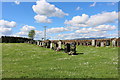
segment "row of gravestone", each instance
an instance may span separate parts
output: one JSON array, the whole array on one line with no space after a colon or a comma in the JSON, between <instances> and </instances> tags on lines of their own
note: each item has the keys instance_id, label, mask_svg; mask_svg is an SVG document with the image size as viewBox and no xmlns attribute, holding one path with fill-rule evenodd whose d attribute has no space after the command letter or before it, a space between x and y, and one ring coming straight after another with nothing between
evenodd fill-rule
<instances>
[{"instance_id":1,"label":"row of gravestone","mask_svg":"<svg viewBox=\"0 0 120 80\"><path fill-rule=\"evenodd\" d=\"M77 41L69 40L70 42L74 42L78 45L91 46L101 47L108 46L114 46L112 47L116 46L120 46L120 38L116 39L117 38L113 39L106 39L102 40L104 39L94 40L79 40ZM23 43L28 42L33 44L37 42L36 41L28 38L18 37L7 36L3 36L0 38L0 42L3 43ZM62 43L65 44L65 42L68 42L63 40L62 39ZM56 45L57 47L57 44ZM59 47L60 49L60 46Z\"/></svg>"},{"instance_id":2,"label":"row of gravestone","mask_svg":"<svg viewBox=\"0 0 120 80\"><path fill-rule=\"evenodd\" d=\"M76 42L78 46L79 45L89 46L100 47L111 46L115 47L116 46L120 46L120 41L117 41L113 39L114 40L103 40L105 41L97 40L86 41L82 42L83 41L79 42Z\"/></svg>"},{"instance_id":3,"label":"row of gravestone","mask_svg":"<svg viewBox=\"0 0 120 80\"><path fill-rule=\"evenodd\" d=\"M76 53L76 44L72 42L71 43L67 43L63 44L62 41L55 42L49 41L51 40L47 40L45 41L41 41L31 42L33 41L27 43L29 43L38 45L38 46L52 49L56 51L60 51L63 50L64 52L69 54L70 55L75 55ZM61 46L64 45L64 48Z\"/></svg>"}]
</instances>

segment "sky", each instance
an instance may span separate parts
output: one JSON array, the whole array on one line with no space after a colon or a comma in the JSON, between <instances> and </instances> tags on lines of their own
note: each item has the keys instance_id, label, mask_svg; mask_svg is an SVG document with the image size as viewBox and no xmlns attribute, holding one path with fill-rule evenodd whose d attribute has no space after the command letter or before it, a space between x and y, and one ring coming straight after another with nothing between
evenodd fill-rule
<instances>
[{"instance_id":1,"label":"sky","mask_svg":"<svg viewBox=\"0 0 120 80\"><path fill-rule=\"evenodd\" d=\"M40 1L32 2L21 2L17 1L13 2L3 2L2 5L2 18L0 21L0 36L9 36L28 37L29 30L35 30L36 34L34 39L39 40L43 38L44 36L44 26L47 26L46 30L47 38L48 39L52 40L67 39L83 38L94 37L108 37L106 38L117 37L118 35L118 3L116 2L48 2L44 0L38 0Z\"/></svg>"}]
</instances>

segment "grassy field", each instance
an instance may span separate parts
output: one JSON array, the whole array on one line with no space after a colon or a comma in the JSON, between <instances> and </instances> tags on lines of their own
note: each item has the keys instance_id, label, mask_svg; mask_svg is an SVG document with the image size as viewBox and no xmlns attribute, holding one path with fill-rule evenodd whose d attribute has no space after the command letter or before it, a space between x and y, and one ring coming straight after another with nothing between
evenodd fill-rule
<instances>
[{"instance_id":1,"label":"grassy field","mask_svg":"<svg viewBox=\"0 0 120 80\"><path fill-rule=\"evenodd\" d=\"M3 78L117 78L118 76L118 68L117 70L118 64L118 49L117 47L111 48L113 47L97 47L99 48L93 47L81 46L77 46L77 53L79 53L79 55L68 55L62 51L58 52L46 48L35 46L37 45L22 43L3 43L2 46L3 47L2 54L3 70L2 74Z\"/></svg>"}]
</instances>

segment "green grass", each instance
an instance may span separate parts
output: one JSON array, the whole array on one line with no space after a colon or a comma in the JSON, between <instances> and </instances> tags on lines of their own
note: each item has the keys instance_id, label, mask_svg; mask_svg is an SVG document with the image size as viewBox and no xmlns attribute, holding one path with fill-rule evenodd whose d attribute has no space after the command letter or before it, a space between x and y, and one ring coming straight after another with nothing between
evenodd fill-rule
<instances>
[{"instance_id":1,"label":"green grass","mask_svg":"<svg viewBox=\"0 0 120 80\"><path fill-rule=\"evenodd\" d=\"M35 46L37 45L22 43L3 43L2 46L3 47L2 54L3 70L2 74L3 78L117 78L118 76L118 68L117 70L118 64L117 65L118 59L118 49L117 47L111 48L113 47L97 47L99 48L93 47L81 46L77 46L77 53L83 53L85 54L73 55L68 55L62 51L58 52L46 48Z\"/></svg>"}]
</instances>

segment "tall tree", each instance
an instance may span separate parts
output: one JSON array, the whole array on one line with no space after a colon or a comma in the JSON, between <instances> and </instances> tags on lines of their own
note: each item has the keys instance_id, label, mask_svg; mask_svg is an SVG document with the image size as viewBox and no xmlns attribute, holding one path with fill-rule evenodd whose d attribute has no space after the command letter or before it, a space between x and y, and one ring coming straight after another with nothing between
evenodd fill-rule
<instances>
[{"instance_id":1,"label":"tall tree","mask_svg":"<svg viewBox=\"0 0 120 80\"><path fill-rule=\"evenodd\" d=\"M32 39L34 39L35 35L35 30L31 30L30 32L29 30L28 37L30 37Z\"/></svg>"}]
</instances>

